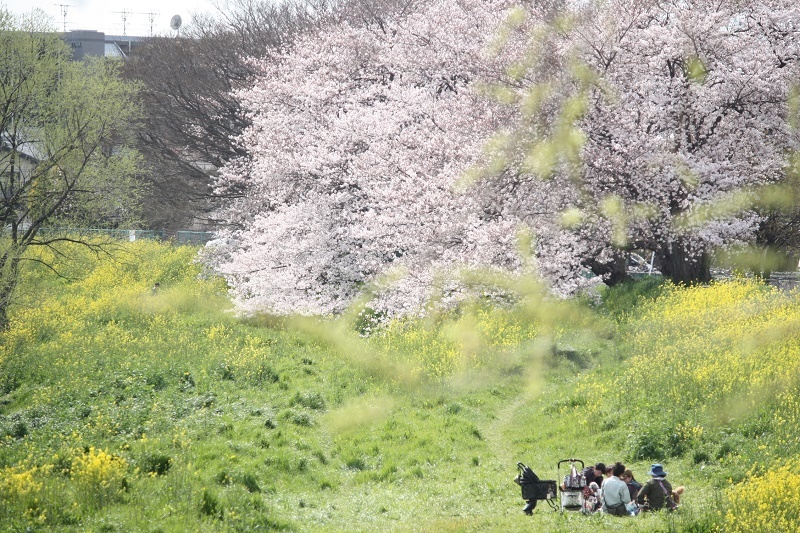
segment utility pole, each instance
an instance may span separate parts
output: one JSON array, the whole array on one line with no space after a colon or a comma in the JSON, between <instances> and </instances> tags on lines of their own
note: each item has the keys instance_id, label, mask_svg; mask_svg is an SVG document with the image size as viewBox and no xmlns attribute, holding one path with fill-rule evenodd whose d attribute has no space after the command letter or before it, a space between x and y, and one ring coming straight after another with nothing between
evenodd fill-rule
<instances>
[{"instance_id":1,"label":"utility pole","mask_svg":"<svg viewBox=\"0 0 800 533\"><path fill-rule=\"evenodd\" d=\"M122 15L123 27L123 35L127 35L126 31L127 27L127 18L129 14L132 14L123 8L123 11L115 11L114 13L120 14Z\"/></svg>"},{"instance_id":2,"label":"utility pole","mask_svg":"<svg viewBox=\"0 0 800 533\"><path fill-rule=\"evenodd\" d=\"M150 29L149 35L153 37L153 30L154 22L155 18L158 13L156 13L151 11L147 14L149 15Z\"/></svg>"},{"instance_id":3,"label":"utility pole","mask_svg":"<svg viewBox=\"0 0 800 533\"><path fill-rule=\"evenodd\" d=\"M66 4L53 4L60 7L60 12L61 12L63 28L62 31L66 33L66 23L67 11L68 7L73 7L72 5Z\"/></svg>"},{"instance_id":4,"label":"utility pole","mask_svg":"<svg viewBox=\"0 0 800 533\"><path fill-rule=\"evenodd\" d=\"M134 13L131 14L144 15L148 15L150 26L149 35L152 36L153 34L154 21L156 16L158 15L158 13L151 11L150 12L144 13L140 12Z\"/></svg>"}]
</instances>

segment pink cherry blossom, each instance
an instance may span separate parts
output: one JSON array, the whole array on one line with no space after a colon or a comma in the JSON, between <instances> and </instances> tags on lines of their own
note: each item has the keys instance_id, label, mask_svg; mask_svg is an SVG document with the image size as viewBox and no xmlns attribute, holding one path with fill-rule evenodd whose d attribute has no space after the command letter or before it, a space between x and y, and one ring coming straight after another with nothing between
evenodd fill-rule
<instances>
[{"instance_id":1,"label":"pink cherry blossom","mask_svg":"<svg viewBox=\"0 0 800 533\"><path fill-rule=\"evenodd\" d=\"M477 293L486 297L509 288L465 282L461 273L478 267L513 277L542 276L558 294L569 294L589 284L588 269L615 282L629 250L651 250L672 278L701 277L715 249L751 240L760 217L742 198L756 187L782 181L787 151L796 149L796 138L787 120L786 96L798 77L800 12L791 2L781 0L732 2L635 0L631 1L514 3L494 0L439 0L416 3L413 10L393 12L366 22L330 21L282 56L255 64L261 72L251 87L236 94L254 124L238 140L249 154L222 169L216 190L231 197L221 214L232 226L204 256L229 282L239 307L246 312L321 314L341 312L358 299L371 298L370 306L387 316L423 312L431 296L444 306ZM532 235L532 249L519 245Z\"/></svg>"}]
</instances>

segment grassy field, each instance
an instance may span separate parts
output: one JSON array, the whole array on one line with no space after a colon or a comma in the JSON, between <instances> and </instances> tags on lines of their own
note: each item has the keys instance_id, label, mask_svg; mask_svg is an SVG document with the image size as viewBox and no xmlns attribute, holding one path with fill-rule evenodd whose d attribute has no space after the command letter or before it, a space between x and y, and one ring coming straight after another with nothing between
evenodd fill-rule
<instances>
[{"instance_id":1,"label":"grassy field","mask_svg":"<svg viewBox=\"0 0 800 533\"><path fill-rule=\"evenodd\" d=\"M796 296L744 280L688 289L646 281L604 292L602 304L550 301L533 285L515 309L498 309L475 304L450 315L397 323L366 339L358 334L358 321L239 318L230 311L222 281L204 276L193 260L197 249L138 241L114 259L71 252L78 260L58 265L64 278L40 268L28 271L0 347L0 525L2 531L569 531L791 531L800 528L800 514L795 503L800 477L791 467L800 455L798 353L800 310ZM558 461L573 456L588 462L623 460L642 481L651 462L663 462L673 484L687 487L681 511L627 519L554 512L542 501L532 516L523 515L520 488L512 482L518 460L530 465L543 479L556 479Z\"/></svg>"}]
</instances>

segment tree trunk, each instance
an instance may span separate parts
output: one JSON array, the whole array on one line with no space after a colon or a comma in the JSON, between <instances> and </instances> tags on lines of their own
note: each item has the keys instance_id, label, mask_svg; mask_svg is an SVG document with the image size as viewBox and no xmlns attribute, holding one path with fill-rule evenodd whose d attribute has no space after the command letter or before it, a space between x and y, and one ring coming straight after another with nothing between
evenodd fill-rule
<instances>
[{"instance_id":1,"label":"tree trunk","mask_svg":"<svg viewBox=\"0 0 800 533\"><path fill-rule=\"evenodd\" d=\"M0 331L4 331L8 328L9 324L7 305L4 303L0 303Z\"/></svg>"},{"instance_id":2,"label":"tree trunk","mask_svg":"<svg viewBox=\"0 0 800 533\"><path fill-rule=\"evenodd\" d=\"M4 331L8 327L9 323L8 311L11 304L13 295L19 279L20 267L20 259L16 252L17 245L13 244L0 258L0 331Z\"/></svg>"},{"instance_id":3,"label":"tree trunk","mask_svg":"<svg viewBox=\"0 0 800 533\"><path fill-rule=\"evenodd\" d=\"M6 330L9 324L8 311L10 305L14 287L16 286L16 277L13 279L3 279L0 283L0 331Z\"/></svg>"},{"instance_id":4,"label":"tree trunk","mask_svg":"<svg viewBox=\"0 0 800 533\"><path fill-rule=\"evenodd\" d=\"M699 283L707 283L711 281L710 266L710 257L707 251L689 254L681 241L676 241L667 244L657 252L660 263L660 269L663 275L669 278L676 284L689 285Z\"/></svg>"},{"instance_id":5,"label":"tree trunk","mask_svg":"<svg viewBox=\"0 0 800 533\"><path fill-rule=\"evenodd\" d=\"M627 270L627 253L623 251L616 251L611 261L607 262L599 262L594 259L585 260L584 265L589 268L595 275L604 276L604 283L609 286L613 286L628 279Z\"/></svg>"}]
</instances>

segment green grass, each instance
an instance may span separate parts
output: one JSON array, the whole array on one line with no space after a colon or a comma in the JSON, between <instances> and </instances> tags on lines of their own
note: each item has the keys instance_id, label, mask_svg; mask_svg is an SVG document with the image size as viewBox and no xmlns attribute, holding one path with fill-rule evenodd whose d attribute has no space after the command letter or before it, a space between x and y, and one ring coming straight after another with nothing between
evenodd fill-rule
<instances>
[{"instance_id":1,"label":"green grass","mask_svg":"<svg viewBox=\"0 0 800 533\"><path fill-rule=\"evenodd\" d=\"M619 381L647 340L638 335L662 304L683 305L675 294L646 282L606 293L604 307L543 299L532 292L514 311L476 305L435 321L396 323L383 333L364 340L344 321L290 321L266 317L241 319L230 312L222 282L202 276L191 248L140 242L131 244L121 261L79 255L78 262L60 265L72 278L56 278L42 270L29 271L0 350L0 499L1 531L86 531L506 531L534 529L544 531L705 531L722 522L728 503L721 489L732 475L739 481L765 451L747 444L757 432L777 459L793 457L797 449L780 449L780 441L797 435L752 417L737 423L710 424L711 411L698 405L687 411L693 424L706 424L703 436L685 440L680 451L635 454L635 431L654 431L654 411L595 393ZM541 501L532 518L523 514L519 487L512 482L518 460L530 465L543 479L558 478L557 461L573 456L589 462L624 460L642 480L651 461L664 460L673 483L688 486L680 513L624 519L553 512ZM162 285L157 295L149 290L156 281Z\"/></svg>"}]
</instances>

